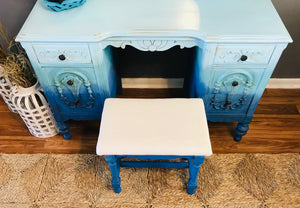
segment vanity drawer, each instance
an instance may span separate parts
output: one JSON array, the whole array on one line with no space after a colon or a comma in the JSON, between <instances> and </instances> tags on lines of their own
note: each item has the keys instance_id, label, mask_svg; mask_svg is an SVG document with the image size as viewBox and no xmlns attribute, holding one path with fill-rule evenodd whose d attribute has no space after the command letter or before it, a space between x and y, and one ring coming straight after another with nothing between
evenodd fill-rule
<instances>
[{"instance_id":1,"label":"vanity drawer","mask_svg":"<svg viewBox=\"0 0 300 208\"><path fill-rule=\"evenodd\" d=\"M214 60L214 64L218 65L225 64L268 64L274 50L274 45L250 45L252 46L238 45L231 46L225 45L218 45L216 51Z\"/></svg>"},{"instance_id":2,"label":"vanity drawer","mask_svg":"<svg viewBox=\"0 0 300 208\"><path fill-rule=\"evenodd\" d=\"M58 45L46 44L42 44L40 45L34 45L33 47L36 54L38 60L41 65L56 65L61 66L73 64L91 64L92 62L88 46L83 44L81 45L75 45L77 44L69 45Z\"/></svg>"}]
</instances>

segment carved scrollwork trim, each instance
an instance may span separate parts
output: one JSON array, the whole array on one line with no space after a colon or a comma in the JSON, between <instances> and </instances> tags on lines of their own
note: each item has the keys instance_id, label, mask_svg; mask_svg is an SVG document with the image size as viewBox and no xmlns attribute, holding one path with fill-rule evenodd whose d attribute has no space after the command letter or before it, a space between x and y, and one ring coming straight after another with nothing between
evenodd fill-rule
<instances>
[{"instance_id":1,"label":"carved scrollwork trim","mask_svg":"<svg viewBox=\"0 0 300 208\"><path fill-rule=\"evenodd\" d=\"M180 46L181 49L186 48L190 48L195 46L199 46L199 44L197 40L148 40L144 39L146 40L109 40L105 41L102 43L102 47L104 48L110 45L114 47L125 49L126 46L129 45L139 50L144 51L164 51L169 49L175 46Z\"/></svg>"}]
</instances>

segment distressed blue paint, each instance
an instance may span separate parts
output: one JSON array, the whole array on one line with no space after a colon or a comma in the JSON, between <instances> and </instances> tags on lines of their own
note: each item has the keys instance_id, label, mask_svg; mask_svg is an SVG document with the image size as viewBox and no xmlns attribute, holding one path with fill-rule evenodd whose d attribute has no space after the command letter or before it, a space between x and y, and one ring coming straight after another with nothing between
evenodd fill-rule
<instances>
[{"instance_id":1,"label":"distressed blue paint","mask_svg":"<svg viewBox=\"0 0 300 208\"><path fill-rule=\"evenodd\" d=\"M126 167L149 168L189 168L189 174L188 187L187 192L190 194L194 194L197 187L197 177L200 168L205 158L204 156L177 156L171 155L173 156L161 155L105 155L105 158L109 165L112 175L112 180L111 184L114 189L115 193L121 193L121 186L120 171L120 167ZM135 158L145 160L162 160L175 159L180 158L188 160L188 162L179 162L157 161L122 161L122 159L127 157Z\"/></svg>"},{"instance_id":2,"label":"distressed blue paint","mask_svg":"<svg viewBox=\"0 0 300 208\"><path fill-rule=\"evenodd\" d=\"M268 42L272 41L277 42L290 42L291 39L288 33L270 0L231 0L227 1L215 0L144 0L110 0L89 0L82 6L56 14L48 9L42 0L38 0L33 10L17 38L17 41L49 41L53 42L57 41L70 42L95 42L102 41L110 37L126 37L139 36L148 37L153 34L156 37L190 37L203 40L206 42Z\"/></svg>"},{"instance_id":3,"label":"distressed blue paint","mask_svg":"<svg viewBox=\"0 0 300 208\"><path fill-rule=\"evenodd\" d=\"M81 89L76 90L76 92L69 90L68 86L61 86L62 90L61 92L53 85L43 87L46 96L50 105L57 123L60 133L64 135L65 139L71 139L70 131L69 133L70 128L67 121L71 119L76 120L99 120L101 117L104 101L103 97L100 92L98 85L94 84L90 86L91 93L88 93L86 87L80 84ZM61 98L62 93L66 100ZM90 102L90 97L93 97L92 102Z\"/></svg>"},{"instance_id":4,"label":"distressed blue paint","mask_svg":"<svg viewBox=\"0 0 300 208\"><path fill-rule=\"evenodd\" d=\"M179 45L189 47L196 46L194 67L188 71L184 85L184 90L187 97L198 98L203 98L205 105L208 119L212 121L238 121L235 140L240 140L245 135L259 101L283 50L292 40L270 0L230 0L226 1L216 0L118 0L89 0L82 6L64 12L54 13L47 8L42 0L38 0L16 39L24 47L48 99L61 133L69 140L70 136L67 120L71 119L80 120L100 119L103 103L106 98L115 97L117 91L122 92L120 79L115 72L114 61L110 46L122 47L128 43L137 42L134 46L146 51L163 50L180 41ZM159 41L166 42L168 47L161 48L138 46L142 42L152 43ZM75 85L69 86L66 82L72 78ZM239 82L237 86L231 86L234 81ZM241 60L242 56L247 56L247 60ZM64 55L65 60L61 60L60 55ZM190 46L190 41L197 44ZM58 24L63 19L63 24Z\"/></svg>"},{"instance_id":5,"label":"distressed blue paint","mask_svg":"<svg viewBox=\"0 0 300 208\"><path fill-rule=\"evenodd\" d=\"M186 97L195 98L202 98L205 96L207 88L207 80L205 76L204 70L202 68L201 64L203 49L199 47L196 47L195 58L194 62L194 67L190 69L187 69L184 82L184 93L188 96ZM205 46L204 42L203 44L203 48Z\"/></svg>"},{"instance_id":6,"label":"distressed blue paint","mask_svg":"<svg viewBox=\"0 0 300 208\"><path fill-rule=\"evenodd\" d=\"M196 189L197 189L198 184L197 183L197 176L199 172L202 162L203 164L204 158L205 157L198 156L197 157L191 158L189 160L189 173L188 188L187 192L190 194L194 194Z\"/></svg>"},{"instance_id":7,"label":"distressed blue paint","mask_svg":"<svg viewBox=\"0 0 300 208\"><path fill-rule=\"evenodd\" d=\"M242 138L242 136L244 136L247 132L249 129L249 124L250 122L245 123L244 121L243 123L241 122L239 123L238 124L236 130L236 134L234 138L235 141L239 142Z\"/></svg>"},{"instance_id":8,"label":"distressed blue paint","mask_svg":"<svg viewBox=\"0 0 300 208\"><path fill-rule=\"evenodd\" d=\"M112 177L112 179L111 184L116 194L121 192L121 186L120 188L121 180L119 174L120 176L120 163L118 161L116 156L112 155L106 155L105 158L109 165L111 171Z\"/></svg>"},{"instance_id":9,"label":"distressed blue paint","mask_svg":"<svg viewBox=\"0 0 300 208\"><path fill-rule=\"evenodd\" d=\"M67 100L63 99L61 99L61 95L55 86L51 86L47 87L44 88L44 91L48 99L49 103L53 104L58 108L54 110L57 111L57 109L59 113L76 117L77 116L81 116L89 114L94 114L98 111L98 115L91 116L96 118L99 119L100 114L102 111L104 101L101 97L99 92L96 90L97 86L93 85L90 89L95 89L92 93L93 98L94 98L92 103L87 104L89 94L84 91L81 94L81 92L75 96L74 95L71 91L62 91L63 94ZM81 120L87 120L88 118L84 119L84 118ZM53 105L50 106L53 108ZM94 119L89 119L92 120Z\"/></svg>"},{"instance_id":10,"label":"distressed blue paint","mask_svg":"<svg viewBox=\"0 0 300 208\"><path fill-rule=\"evenodd\" d=\"M69 125L67 121L71 119L76 120L97 120L101 118L102 109L105 101L101 99L99 92L94 91L93 96L95 97L95 101L93 106L88 108L80 106L81 105L70 106L64 103L60 98L58 90L55 86L50 86L48 87L44 87L44 92L47 98L52 110L55 119L56 119L58 127L60 133L64 135L64 138L68 140L71 138ZM74 98L72 92L65 92L65 96L69 98L71 103L74 103ZM80 93L78 97L81 103L83 101L79 98L81 97ZM93 85L91 88L94 89ZM97 87L94 88L97 89Z\"/></svg>"},{"instance_id":11,"label":"distressed blue paint","mask_svg":"<svg viewBox=\"0 0 300 208\"><path fill-rule=\"evenodd\" d=\"M212 67L208 73L206 68L203 68L202 63L197 59L194 69L193 77L191 82L189 85L190 96L201 98L205 101L205 107L208 120L213 121L225 122L238 121L239 123L236 129L236 134L234 137L234 141L240 141L247 132L249 128L245 128L252 120L254 112L250 113L248 111L252 105L257 105L258 100L253 101L257 95L257 91L260 91L259 85L261 82L261 78L266 71L265 69L245 68L237 68L233 66Z\"/></svg>"},{"instance_id":12,"label":"distressed blue paint","mask_svg":"<svg viewBox=\"0 0 300 208\"><path fill-rule=\"evenodd\" d=\"M189 167L187 162L159 162L159 163L155 161L152 162L148 161L120 161L121 168L122 167L127 167L144 168L187 168Z\"/></svg>"},{"instance_id":13,"label":"distressed blue paint","mask_svg":"<svg viewBox=\"0 0 300 208\"><path fill-rule=\"evenodd\" d=\"M69 123L65 121L60 121L60 120L56 118L57 122L57 125L60 133L64 135L63 136L66 140L70 140L71 139L70 128Z\"/></svg>"},{"instance_id":14,"label":"distressed blue paint","mask_svg":"<svg viewBox=\"0 0 300 208\"><path fill-rule=\"evenodd\" d=\"M89 64L85 65L79 65L65 64L61 67L54 65L48 65L36 68L35 71L50 105L57 123L60 133L63 134L65 139L71 139L70 128L67 121L71 119L76 120L97 120L101 118L102 111L105 98L110 97L116 97L117 81L118 79L114 68L112 58L110 54L110 46L103 50L98 47L94 48L94 44L89 47L96 51L97 58L96 56L93 63L94 67ZM31 63L35 63L33 59ZM98 68L100 62L100 70Z\"/></svg>"}]
</instances>

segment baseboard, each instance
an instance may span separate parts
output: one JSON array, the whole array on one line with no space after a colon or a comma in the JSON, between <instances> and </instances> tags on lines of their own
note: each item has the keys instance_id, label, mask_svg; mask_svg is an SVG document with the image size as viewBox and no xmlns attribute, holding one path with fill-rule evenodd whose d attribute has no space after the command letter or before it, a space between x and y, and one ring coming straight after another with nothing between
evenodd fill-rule
<instances>
[{"instance_id":1,"label":"baseboard","mask_svg":"<svg viewBox=\"0 0 300 208\"><path fill-rule=\"evenodd\" d=\"M122 87L125 88L182 88L184 79L182 78L138 78L122 78Z\"/></svg>"},{"instance_id":2,"label":"baseboard","mask_svg":"<svg viewBox=\"0 0 300 208\"><path fill-rule=\"evenodd\" d=\"M122 84L123 88L182 88L184 79L182 78L168 78L170 79L164 78L122 78ZM294 79L290 78L286 79L280 78L271 78L267 86L267 88L280 88L291 89L300 88L300 78L296 78Z\"/></svg>"},{"instance_id":3,"label":"baseboard","mask_svg":"<svg viewBox=\"0 0 300 208\"><path fill-rule=\"evenodd\" d=\"M300 78L271 78L268 83L267 88L276 88L293 89L300 88Z\"/></svg>"}]
</instances>

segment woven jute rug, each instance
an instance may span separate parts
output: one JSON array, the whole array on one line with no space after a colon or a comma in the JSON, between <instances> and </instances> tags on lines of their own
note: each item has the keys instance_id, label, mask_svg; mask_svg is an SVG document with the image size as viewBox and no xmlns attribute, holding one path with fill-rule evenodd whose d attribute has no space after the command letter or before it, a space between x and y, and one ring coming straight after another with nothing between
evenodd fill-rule
<instances>
[{"instance_id":1,"label":"woven jute rug","mask_svg":"<svg viewBox=\"0 0 300 208\"><path fill-rule=\"evenodd\" d=\"M181 207L188 208L240 207L261 208L275 207L286 208L293 208L300 207L300 154L216 154L207 158L201 168L198 178L198 188L193 196L186 193L188 174L187 169L149 169L121 168L121 183L122 191L119 195L114 193L110 184L111 176L108 166L103 157L85 154L0 154L0 208L48 207L59 208L71 207L90 208L98 207L111 208L125 207L136 208L177 208Z\"/></svg>"}]
</instances>

